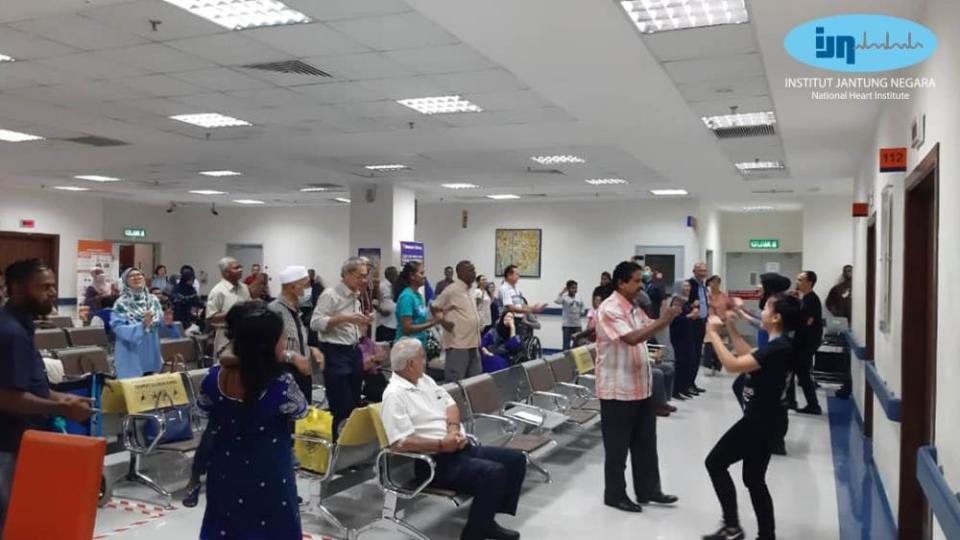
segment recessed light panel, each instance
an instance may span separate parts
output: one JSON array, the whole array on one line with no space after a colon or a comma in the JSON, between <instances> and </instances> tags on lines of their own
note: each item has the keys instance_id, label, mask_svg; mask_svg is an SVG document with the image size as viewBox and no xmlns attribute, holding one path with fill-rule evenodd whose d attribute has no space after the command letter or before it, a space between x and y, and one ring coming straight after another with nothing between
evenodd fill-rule
<instances>
[{"instance_id":1,"label":"recessed light panel","mask_svg":"<svg viewBox=\"0 0 960 540\"><path fill-rule=\"evenodd\" d=\"M45 140L44 137L10 130L0 129L0 140L8 142L24 142Z\"/></svg>"},{"instance_id":2,"label":"recessed light panel","mask_svg":"<svg viewBox=\"0 0 960 540\"><path fill-rule=\"evenodd\" d=\"M0 54L0 63L9 62L13 62L16 60L12 57L4 54Z\"/></svg>"},{"instance_id":3,"label":"recessed light panel","mask_svg":"<svg viewBox=\"0 0 960 540\"><path fill-rule=\"evenodd\" d=\"M191 190L188 192L192 194L203 195L223 195L227 193L225 192L213 190Z\"/></svg>"},{"instance_id":4,"label":"recessed light panel","mask_svg":"<svg viewBox=\"0 0 960 540\"><path fill-rule=\"evenodd\" d=\"M744 23L750 21L744 0L624 0L619 3L639 30L643 33L652 33L720 25Z\"/></svg>"},{"instance_id":5,"label":"recessed light panel","mask_svg":"<svg viewBox=\"0 0 960 540\"><path fill-rule=\"evenodd\" d=\"M657 189L649 191L656 196L681 196L688 195L687 191L683 189Z\"/></svg>"},{"instance_id":6,"label":"recessed light panel","mask_svg":"<svg viewBox=\"0 0 960 540\"><path fill-rule=\"evenodd\" d=\"M487 197L494 200L512 200L522 198L518 195L512 194L498 194L494 195L488 195Z\"/></svg>"},{"instance_id":7,"label":"recessed light panel","mask_svg":"<svg viewBox=\"0 0 960 540\"><path fill-rule=\"evenodd\" d=\"M201 127L211 129L229 127L247 127L253 125L246 121L217 113L201 113L199 114L189 114L170 116L171 119Z\"/></svg>"},{"instance_id":8,"label":"recessed light panel","mask_svg":"<svg viewBox=\"0 0 960 540\"><path fill-rule=\"evenodd\" d=\"M551 155L549 156L533 156L531 159L543 165L575 164L580 164L585 163L585 159L572 155Z\"/></svg>"},{"instance_id":9,"label":"recessed light panel","mask_svg":"<svg viewBox=\"0 0 960 540\"><path fill-rule=\"evenodd\" d=\"M323 192L327 191L327 188L319 187L306 187L299 190L302 192L308 193L315 192Z\"/></svg>"},{"instance_id":10,"label":"recessed light panel","mask_svg":"<svg viewBox=\"0 0 960 540\"><path fill-rule=\"evenodd\" d=\"M118 182L122 180L119 178L97 175L78 175L73 178L90 181L103 183L114 182Z\"/></svg>"},{"instance_id":11,"label":"recessed light panel","mask_svg":"<svg viewBox=\"0 0 960 540\"><path fill-rule=\"evenodd\" d=\"M397 103L408 107L426 115L459 113L474 112L483 112L480 107L462 98L458 95L451 95L449 96L443 96L405 99L398 100Z\"/></svg>"},{"instance_id":12,"label":"recessed light panel","mask_svg":"<svg viewBox=\"0 0 960 540\"><path fill-rule=\"evenodd\" d=\"M306 23L310 22L310 18L298 11L291 8L276 0L164 0L170 3L230 30L239 30L258 27Z\"/></svg>"},{"instance_id":13,"label":"recessed light panel","mask_svg":"<svg viewBox=\"0 0 960 540\"><path fill-rule=\"evenodd\" d=\"M480 187L480 186L474 184L468 183L449 183L447 184L442 184L441 186L448 189L458 190L471 189L476 189Z\"/></svg>"},{"instance_id":14,"label":"recessed light panel","mask_svg":"<svg viewBox=\"0 0 960 540\"><path fill-rule=\"evenodd\" d=\"M214 177L221 177L240 176L243 174L237 171L227 170L215 170L211 171L202 171L198 173L205 176Z\"/></svg>"},{"instance_id":15,"label":"recessed light panel","mask_svg":"<svg viewBox=\"0 0 960 540\"><path fill-rule=\"evenodd\" d=\"M239 199L232 201L235 203L245 205L260 205L265 204L263 201L250 199Z\"/></svg>"},{"instance_id":16,"label":"recessed light panel","mask_svg":"<svg viewBox=\"0 0 960 540\"><path fill-rule=\"evenodd\" d=\"M735 164L736 168L742 172L775 170L781 170L785 168L783 161L750 161L748 162L739 162Z\"/></svg>"},{"instance_id":17,"label":"recessed light panel","mask_svg":"<svg viewBox=\"0 0 960 540\"><path fill-rule=\"evenodd\" d=\"M774 111L767 111L765 112L743 113L702 117L702 120L707 127L712 130L742 127L769 126L777 123Z\"/></svg>"},{"instance_id":18,"label":"recessed light panel","mask_svg":"<svg viewBox=\"0 0 960 540\"><path fill-rule=\"evenodd\" d=\"M89 191L89 188L73 186L54 186L54 189L65 191L78 192Z\"/></svg>"},{"instance_id":19,"label":"recessed light panel","mask_svg":"<svg viewBox=\"0 0 960 540\"><path fill-rule=\"evenodd\" d=\"M338 202L344 203L348 203L347 204L351 203L351 199L347 198L339 197L332 199Z\"/></svg>"},{"instance_id":20,"label":"recessed light panel","mask_svg":"<svg viewBox=\"0 0 960 540\"><path fill-rule=\"evenodd\" d=\"M776 209L771 206L748 206L741 209L745 212L763 212L772 211Z\"/></svg>"},{"instance_id":21,"label":"recessed light panel","mask_svg":"<svg viewBox=\"0 0 960 540\"><path fill-rule=\"evenodd\" d=\"M385 164L381 165L368 165L364 167L367 169L373 171L390 171L405 170L410 168L409 166L402 164Z\"/></svg>"},{"instance_id":22,"label":"recessed light panel","mask_svg":"<svg viewBox=\"0 0 960 540\"><path fill-rule=\"evenodd\" d=\"M592 185L617 185L628 184L629 182L623 179L619 178L597 178L595 179L586 179L585 182Z\"/></svg>"}]
</instances>

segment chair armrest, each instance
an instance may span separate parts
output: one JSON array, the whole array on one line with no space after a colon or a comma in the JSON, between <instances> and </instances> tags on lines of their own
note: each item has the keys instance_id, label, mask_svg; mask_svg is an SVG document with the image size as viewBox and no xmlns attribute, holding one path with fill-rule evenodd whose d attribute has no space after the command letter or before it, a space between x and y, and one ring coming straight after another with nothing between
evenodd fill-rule
<instances>
[{"instance_id":1,"label":"chair armrest","mask_svg":"<svg viewBox=\"0 0 960 540\"><path fill-rule=\"evenodd\" d=\"M314 384L311 389L312 393L313 403L318 406L327 403L327 394L324 385ZM322 397L319 399L315 399L318 391L322 393Z\"/></svg>"},{"instance_id":2,"label":"chair armrest","mask_svg":"<svg viewBox=\"0 0 960 540\"><path fill-rule=\"evenodd\" d=\"M545 420L546 414L544 410L538 407L525 403L513 401L508 401L501 407L501 414L515 420L534 427L542 427ZM516 415L516 409L526 412L539 417L539 422ZM514 414L510 414L512 410Z\"/></svg>"},{"instance_id":3,"label":"chair armrest","mask_svg":"<svg viewBox=\"0 0 960 540\"><path fill-rule=\"evenodd\" d=\"M340 446L326 439L302 434L293 434L293 440L311 444L317 444L323 446L327 451L327 461L326 472L322 474L311 473L314 477L318 477L321 482L328 480L333 475L336 463L339 453Z\"/></svg>"},{"instance_id":4,"label":"chair armrest","mask_svg":"<svg viewBox=\"0 0 960 540\"><path fill-rule=\"evenodd\" d=\"M434 479L436 466L433 458L426 454L399 452L384 448L378 455L376 472L379 485L384 492L393 494L402 499L412 499L421 493ZM413 489L394 483L390 474L390 457L423 462L429 465L430 475Z\"/></svg>"},{"instance_id":5,"label":"chair armrest","mask_svg":"<svg viewBox=\"0 0 960 540\"><path fill-rule=\"evenodd\" d=\"M127 450L137 454L146 455L152 453L165 433L166 429L166 419L161 414L143 413L133 413L124 417L121 426L121 430L123 437L124 448ZM146 423L157 423L157 433L152 442L147 446L142 437L142 429L137 429L137 425L138 421Z\"/></svg>"},{"instance_id":6,"label":"chair armrest","mask_svg":"<svg viewBox=\"0 0 960 540\"><path fill-rule=\"evenodd\" d=\"M557 382L557 389L566 389L571 391L575 394L577 398L585 400L591 398L592 393L588 387L578 384L562 382Z\"/></svg>"},{"instance_id":7,"label":"chair armrest","mask_svg":"<svg viewBox=\"0 0 960 540\"><path fill-rule=\"evenodd\" d=\"M539 397L541 398L552 399L557 411L562 412L566 411L570 406L570 398L559 393L540 391L533 391L528 399L530 404L536 406L535 399Z\"/></svg>"},{"instance_id":8,"label":"chair armrest","mask_svg":"<svg viewBox=\"0 0 960 540\"><path fill-rule=\"evenodd\" d=\"M517 426L515 422L509 418L481 413L474 413L471 420L489 420L502 426L505 433L512 436L517 432Z\"/></svg>"}]
</instances>

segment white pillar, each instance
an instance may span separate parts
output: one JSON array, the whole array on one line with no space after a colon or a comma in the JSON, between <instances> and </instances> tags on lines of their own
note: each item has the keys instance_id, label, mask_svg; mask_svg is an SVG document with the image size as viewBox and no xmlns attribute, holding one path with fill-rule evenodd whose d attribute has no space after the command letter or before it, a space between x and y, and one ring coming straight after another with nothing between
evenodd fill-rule
<instances>
[{"instance_id":1,"label":"white pillar","mask_svg":"<svg viewBox=\"0 0 960 540\"><path fill-rule=\"evenodd\" d=\"M400 267L400 241L415 241L415 193L412 189L398 187L393 185L369 183L352 185L350 189L350 203L349 256L356 256L359 248L380 248L383 268L391 265Z\"/></svg>"}]
</instances>

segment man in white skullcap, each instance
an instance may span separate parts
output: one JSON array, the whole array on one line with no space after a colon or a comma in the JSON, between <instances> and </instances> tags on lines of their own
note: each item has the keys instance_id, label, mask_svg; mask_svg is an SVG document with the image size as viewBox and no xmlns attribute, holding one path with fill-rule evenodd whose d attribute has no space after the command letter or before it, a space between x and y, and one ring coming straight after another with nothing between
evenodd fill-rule
<instances>
[{"instance_id":1,"label":"man in white skullcap","mask_svg":"<svg viewBox=\"0 0 960 540\"><path fill-rule=\"evenodd\" d=\"M285 360L295 366L294 376L300 388L310 400L312 393L312 375L314 361L322 371L324 358L318 349L307 345L308 330L300 318L299 306L302 296L311 294L308 288L310 283L307 269L303 266L288 266L278 274L282 286L280 295L267 307L282 317L284 324L284 334L286 338L286 353Z\"/></svg>"}]
</instances>

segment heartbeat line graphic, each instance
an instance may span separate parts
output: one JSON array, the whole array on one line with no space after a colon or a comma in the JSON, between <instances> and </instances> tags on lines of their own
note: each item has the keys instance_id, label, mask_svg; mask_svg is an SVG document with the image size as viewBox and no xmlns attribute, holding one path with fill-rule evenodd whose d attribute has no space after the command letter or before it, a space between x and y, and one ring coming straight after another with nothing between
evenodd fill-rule
<instances>
[{"instance_id":1,"label":"heartbeat line graphic","mask_svg":"<svg viewBox=\"0 0 960 540\"><path fill-rule=\"evenodd\" d=\"M925 47L922 42L912 43L912 33L908 33L908 38L906 43L899 43L897 42L891 43L890 38L890 33L886 31L884 42L868 42L867 36L867 32L863 32L862 37L862 41L856 45L856 49L866 50L875 49L882 49L886 50L897 49L904 49L911 50Z\"/></svg>"}]
</instances>

